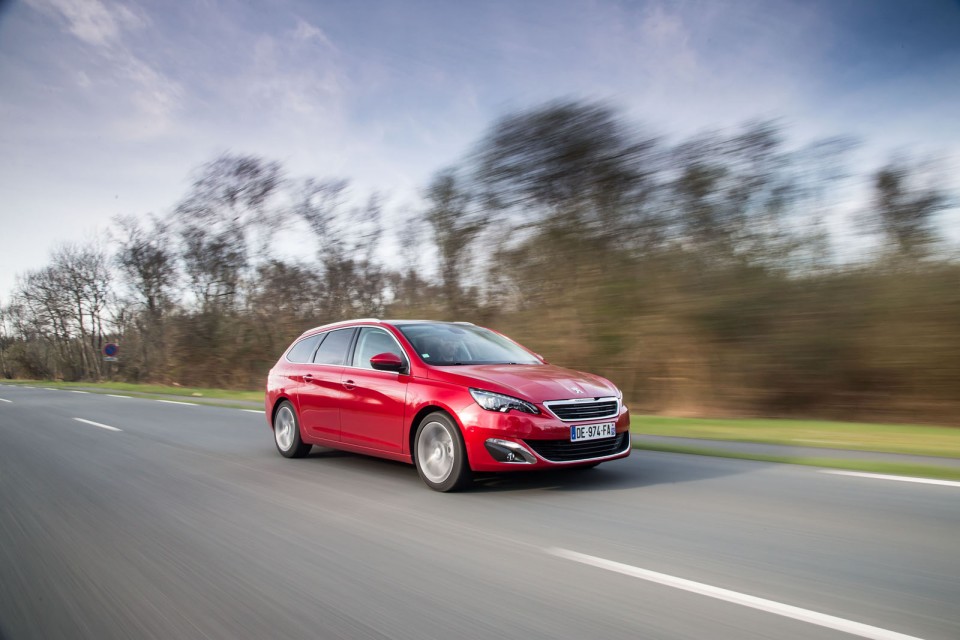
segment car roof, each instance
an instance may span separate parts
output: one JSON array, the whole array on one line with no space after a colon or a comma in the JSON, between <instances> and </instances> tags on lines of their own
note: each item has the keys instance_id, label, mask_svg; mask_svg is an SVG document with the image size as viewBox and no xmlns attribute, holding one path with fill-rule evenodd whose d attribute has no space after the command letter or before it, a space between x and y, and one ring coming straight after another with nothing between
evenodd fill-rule
<instances>
[{"instance_id":1,"label":"car roof","mask_svg":"<svg viewBox=\"0 0 960 640\"><path fill-rule=\"evenodd\" d=\"M452 324L476 326L472 323L463 321L445 321L425 319L391 319L383 320L375 318L360 318L358 319L344 320L312 328L305 331L301 334L300 338L322 331L352 326L360 324L387 324L393 326L401 324Z\"/></svg>"}]
</instances>

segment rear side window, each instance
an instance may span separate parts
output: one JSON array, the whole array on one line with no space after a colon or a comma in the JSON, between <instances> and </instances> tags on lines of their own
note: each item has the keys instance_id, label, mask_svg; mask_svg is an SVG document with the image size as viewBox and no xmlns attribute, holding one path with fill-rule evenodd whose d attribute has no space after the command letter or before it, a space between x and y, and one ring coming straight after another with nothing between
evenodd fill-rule
<instances>
[{"instance_id":1,"label":"rear side window","mask_svg":"<svg viewBox=\"0 0 960 640\"><path fill-rule=\"evenodd\" d=\"M312 361L312 357L317 346L324 334L317 334L303 339L297 342L289 351L287 355L287 360L297 363L308 363Z\"/></svg>"},{"instance_id":2,"label":"rear side window","mask_svg":"<svg viewBox=\"0 0 960 640\"><path fill-rule=\"evenodd\" d=\"M322 343L316 353L313 362L317 364L338 365L344 365L348 348L351 342L355 329L351 328L333 330L328 333L326 338Z\"/></svg>"}]
</instances>

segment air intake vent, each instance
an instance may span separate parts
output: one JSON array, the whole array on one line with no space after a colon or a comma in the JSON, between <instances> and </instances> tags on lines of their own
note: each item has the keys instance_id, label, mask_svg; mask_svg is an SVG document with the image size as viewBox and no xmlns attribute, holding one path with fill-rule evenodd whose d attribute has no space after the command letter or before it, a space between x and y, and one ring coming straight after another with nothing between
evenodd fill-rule
<instances>
[{"instance_id":1,"label":"air intake vent","mask_svg":"<svg viewBox=\"0 0 960 640\"><path fill-rule=\"evenodd\" d=\"M622 432L615 437L581 442L571 442L567 440L525 440L524 442L539 455L548 461L557 462L586 461L595 458L601 458L624 452L629 445L629 432Z\"/></svg>"}]
</instances>

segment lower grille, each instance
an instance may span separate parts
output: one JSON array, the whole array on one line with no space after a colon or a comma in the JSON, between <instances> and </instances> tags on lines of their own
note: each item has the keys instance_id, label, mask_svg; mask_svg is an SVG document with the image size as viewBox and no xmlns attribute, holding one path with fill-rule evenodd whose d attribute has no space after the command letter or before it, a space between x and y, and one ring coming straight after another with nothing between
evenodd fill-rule
<instances>
[{"instance_id":1,"label":"lower grille","mask_svg":"<svg viewBox=\"0 0 960 640\"><path fill-rule=\"evenodd\" d=\"M612 438L601 439L582 442L572 442L568 440L524 440L525 444L546 460L554 462L564 462L585 460L604 457L623 452L629 445L629 432L623 432Z\"/></svg>"}]
</instances>

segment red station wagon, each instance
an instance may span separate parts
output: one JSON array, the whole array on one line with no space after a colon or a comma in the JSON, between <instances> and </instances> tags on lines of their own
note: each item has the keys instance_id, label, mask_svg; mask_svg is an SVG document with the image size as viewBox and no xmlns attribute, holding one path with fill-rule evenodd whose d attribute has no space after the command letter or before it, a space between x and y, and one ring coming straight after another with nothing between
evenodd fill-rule
<instances>
[{"instance_id":1,"label":"red station wagon","mask_svg":"<svg viewBox=\"0 0 960 640\"><path fill-rule=\"evenodd\" d=\"M630 455L629 414L618 388L602 377L554 366L497 332L463 322L364 319L336 323L309 330L297 339L269 372L264 405L279 453L289 458L306 456L313 444L415 464L423 482L436 491L453 491L469 485L473 473L561 468L583 468Z\"/></svg>"}]
</instances>

